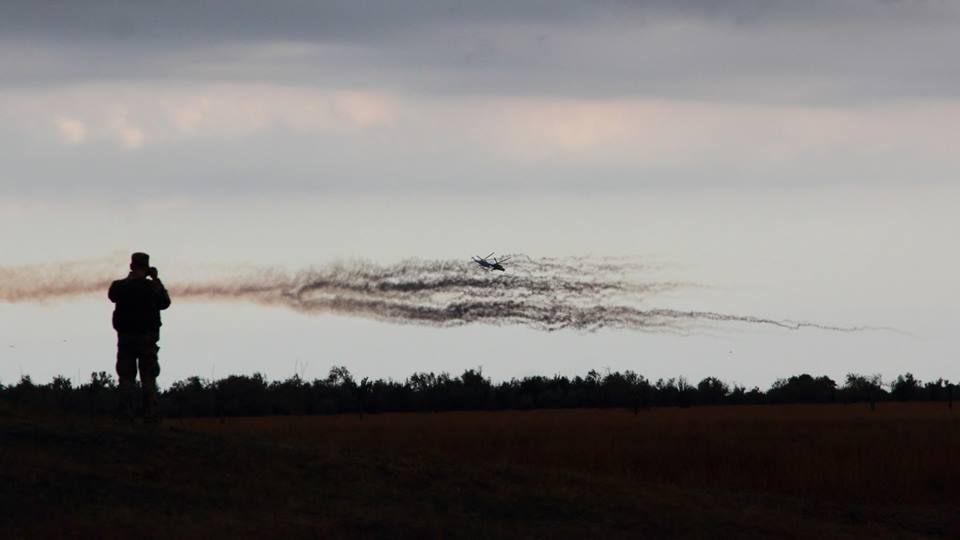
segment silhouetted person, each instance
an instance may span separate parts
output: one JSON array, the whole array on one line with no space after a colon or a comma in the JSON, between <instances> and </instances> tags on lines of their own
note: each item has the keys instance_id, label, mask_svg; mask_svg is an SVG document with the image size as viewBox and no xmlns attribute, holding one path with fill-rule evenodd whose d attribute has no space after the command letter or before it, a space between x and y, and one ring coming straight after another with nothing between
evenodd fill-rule
<instances>
[{"instance_id":1,"label":"silhouetted person","mask_svg":"<svg viewBox=\"0 0 960 540\"><path fill-rule=\"evenodd\" d=\"M129 274L126 278L112 282L108 293L109 299L116 304L112 319L113 325L118 335L118 347L116 369L119 378L120 414L130 419L133 414L134 389L138 368L141 380L144 420L153 423L159 421L156 379L160 371L158 360L158 344L161 322L160 311L168 308L171 302L168 293L158 277L157 269L150 266L148 253L132 253Z\"/></svg>"}]
</instances>

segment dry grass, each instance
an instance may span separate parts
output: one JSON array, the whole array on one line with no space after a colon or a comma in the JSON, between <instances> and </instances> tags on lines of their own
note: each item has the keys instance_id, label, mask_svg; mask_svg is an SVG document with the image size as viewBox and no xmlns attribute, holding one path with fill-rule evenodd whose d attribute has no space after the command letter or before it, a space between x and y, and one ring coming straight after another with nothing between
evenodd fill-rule
<instances>
[{"instance_id":1,"label":"dry grass","mask_svg":"<svg viewBox=\"0 0 960 540\"><path fill-rule=\"evenodd\" d=\"M864 406L731 407L648 410L635 416L627 412L585 410L356 416L170 420L157 431L97 419L0 415L0 529L4 538L367 538L586 538L755 539L960 538L956 493L960 439L956 416L937 404L883 405L873 414Z\"/></svg>"},{"instance_id":2,"label":"dry grass","mask_svg":"<svg viewBox=\"0 0 960 540\"><path fill-rule=\"evenodd\" d=\"M651 409L637 414L619 410L571 410L519 412L483 412L347 416L277 417L184 420L182 427L212 433L247 436L333 452L348 450L394 452L411 451L437 455L449 460L544 469L571 470L661 484L755 491L865 503L952 504L960 503L960 415L937 403L882 404L873 413L864 405L814 405Z\"/></svg>"}]
</instances>

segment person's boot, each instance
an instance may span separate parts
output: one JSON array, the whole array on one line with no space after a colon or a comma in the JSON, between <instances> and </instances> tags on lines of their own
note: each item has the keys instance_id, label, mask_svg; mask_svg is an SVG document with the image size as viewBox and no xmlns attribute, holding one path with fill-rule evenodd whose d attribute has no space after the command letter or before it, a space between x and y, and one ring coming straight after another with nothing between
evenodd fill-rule
<instances>
[{"instance_id":1,"label":"person's boot","mask_svg":"<svg viewBox=\"0 0 960 540\"><path fill-rule=\"evenodd\" d=\"M143 404L143 415L145 423L154 425L159 424L160 420L158 395L156 379L142 378Z\"/></svg>"},{"instance_id":2,"label":"person's boot","mask_svg":"<svg viewBox=\"0 0 960 540\"><path fill-rule=\"evenodd\" d=\"M132 421L134 417L134 380L121 377L118 383L118 401L116 414L118 419L126 421Z\"/></svg>"}]
</instances>

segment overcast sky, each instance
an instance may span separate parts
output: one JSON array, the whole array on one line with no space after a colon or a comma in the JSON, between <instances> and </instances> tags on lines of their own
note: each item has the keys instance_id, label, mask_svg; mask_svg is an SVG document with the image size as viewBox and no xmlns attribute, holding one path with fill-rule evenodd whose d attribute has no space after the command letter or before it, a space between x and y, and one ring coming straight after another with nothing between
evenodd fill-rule
<instances>
[{"instance_id":1,"label":"overcast sky","mask_svg":"<svg viewBox=\"0 0 960 540\"><path fill-rule=\"evenodd\" d=\"M147 250L172 280L190 263L275 265L293 269L342 259L463 258L493 250L541 256L627 256L656 261L660 269L706 285L662 304L845 324L894 325L914 336L724 330L683 338L605 331L587 335L485 327L440 330L213 304L174 303L164 333L163 384L193 374L263 371L276 378L290 374L295 356L320 373L336 362L365 375L401 377L417 369L458 371L480 365L497 378L533 373L577 373L607 366L655 375L717 376L756 385L805 370L840 376L852 370L960 377L953 332L960 293L955 285L960 113L960 4L946 0L718 1L254 2L4 1L0 12L0 266L110 257L122 276L128 251ZM0 304L0 381L112 369L108 303L90 298L38 306ZM62 333L77 344L64 356Z\"/></svg>"}]
</instances>

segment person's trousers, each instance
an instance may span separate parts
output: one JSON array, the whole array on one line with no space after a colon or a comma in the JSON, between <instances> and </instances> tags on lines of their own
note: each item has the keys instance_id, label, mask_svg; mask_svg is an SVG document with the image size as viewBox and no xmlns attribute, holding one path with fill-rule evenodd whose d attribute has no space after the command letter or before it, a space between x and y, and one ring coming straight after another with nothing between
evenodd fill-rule
<instances>
[{"instance_id":1,"label":"person's trousers","mask_svg":"<svg viewBox=\"0 0 960 540\"><path fill-rule=\"evenodd\" d=\"M132 413L135 381L139 371L142 389L143 411L145 416L151 416L156 414L158 405L156 380L160 372L158 357L159 345L159 331L138 333L118 332L118 347L116 369L119 379L119 388L121 395L121 407L125 413Z\"/></svg>"}]
</instances>

